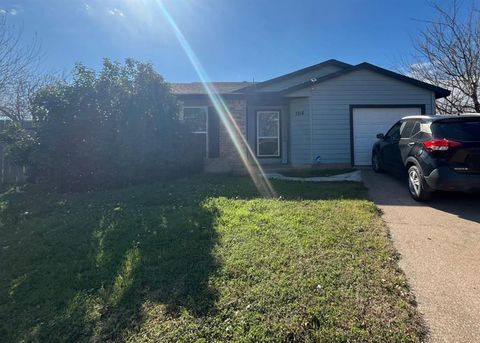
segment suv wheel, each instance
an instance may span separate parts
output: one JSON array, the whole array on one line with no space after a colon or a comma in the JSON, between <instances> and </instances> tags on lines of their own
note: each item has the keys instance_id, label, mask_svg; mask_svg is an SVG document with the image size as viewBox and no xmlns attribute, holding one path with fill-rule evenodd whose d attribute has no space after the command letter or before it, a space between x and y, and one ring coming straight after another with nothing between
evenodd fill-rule
<instances>
[{"instance_id":1,"label":"suv wheel","mask_svg":"<svg viewBox=\"0 0 480 343\"><path fill-rule=\"evenodd\" d=\"M378 154L378 152L373 152L372 155L372 168L374 172L379 173L383 172L383 170L381 166L380 161Z\"/></svg>"},{"instance_id":2,"label":"suv wheel","mask_svg":"<svg viewBox=\"0 0 480 343\"><path fill-rule=\"evenodd\" d=\"M408 181L409 191L413 199L417 201L424 201L428 200L431 196L431 192L425 190L424 182L423 178L423 174L420 169L415 165L408 168Z\"/></svg>"}]
</instances>

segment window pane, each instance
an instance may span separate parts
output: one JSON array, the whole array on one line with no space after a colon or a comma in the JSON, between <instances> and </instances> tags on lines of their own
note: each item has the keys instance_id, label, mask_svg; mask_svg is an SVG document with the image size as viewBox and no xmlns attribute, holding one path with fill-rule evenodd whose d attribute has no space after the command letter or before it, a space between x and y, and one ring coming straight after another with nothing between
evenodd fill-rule
<instances>
[{"instance_id":1,"label":"window pane","mask_svg":"<svg viewBox=\"0 0 480 343\"><path fill-rule=\"evenodd\" d=\"M412 130L415 124L415 122L411 121L406 121L401 131L401 138L410 138L412 134Z\"/></svg>"},{"instance_id":2,"label":"window pane","mask_svg":"<svg viewBox=\"0 0 480 343\"><path fill-rule=\"evenodd\" d=\"M192 132L206 132L207 128L207 112L206 108L190 108L188 107L183 109L183 117L187 125Z\"/></svg>"},{"instance_id":3,"label":"window pane","mask_svg":"<svg viewBox=\"0 0 480 343\"><path fill-rule=\"evenodd\" d=\"M412 130L411 137L415 136L416 134L420 132L420 123L418 122L416 122L414 128Z\"/></svg>"},{"instance_id":4,"label":"window pane","mask_svg":"<svg viewBox=\"0 0 480 343\"><path fill-rule=\"evenodd\" d=\"M399 123L397 123L390 129L386 135L386 137L394 140L399 139L400 139L400 128L402 124L400 121Z\"/></svg>"},{"instance_id":5,"label":"window pane","mask_svg":"<svg viewBox=\"0 0 480 343\"><path fill-rule=\"evenodd\" d=\"M279 121L279 112L258 112L258 137L278 137Z\"/></svg>"},{"instance_id":6,"label":"window pane","mask_svg":"<svg viewBox=\"0 0 480 343\"><path fill-rule=\"evenodd\" d=\"M455 120L447 120L434 123L432 126L433 131L436 138L446 138L455 140L466 141L480 141L480 120Z\"/></svg>"},{"instance_id":7,"label":"window pane","mask_svg":"<svg viewBox=\"0 0 480 343\"><path fill-rule=\"evenodd\" d=\"M279 155L279 151L278 140L277 138L260 138L258 141L258 155L261 156L277 156Z\"/></svg>"}]
</instances>

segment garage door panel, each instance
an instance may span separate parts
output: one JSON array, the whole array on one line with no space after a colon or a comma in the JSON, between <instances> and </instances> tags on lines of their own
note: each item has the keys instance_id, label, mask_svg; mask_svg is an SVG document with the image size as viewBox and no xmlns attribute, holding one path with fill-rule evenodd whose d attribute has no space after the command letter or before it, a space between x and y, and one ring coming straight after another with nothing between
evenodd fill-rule
<instances>
[{"instance_id":1,"label":"garage door panel","mask_svg":"<svg viewBox=\"0 0 480 343\"><path fill-rule=\"evenodd\" d=\"M352 117L353 115L353 134L354 164L359 166L371 164L371 150L373 145L377 139L376 136L379 133L386 133L393 125L396 122L404 116L422 114L420 105L419 107L411 108L353 108Z\"/></svg>"}]
</instances>

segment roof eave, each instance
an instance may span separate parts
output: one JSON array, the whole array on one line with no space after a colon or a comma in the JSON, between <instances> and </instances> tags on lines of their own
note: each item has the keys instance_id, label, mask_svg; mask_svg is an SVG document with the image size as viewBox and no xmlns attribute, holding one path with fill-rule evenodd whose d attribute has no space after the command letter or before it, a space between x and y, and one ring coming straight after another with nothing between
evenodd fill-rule
<instances>
[{"instance_id":1,"label":"roof eave","mask_svg":"<svg viewBox=\"0 0 480 343\"><path fill-rule=\"evenodd\" d=\"M290 73L285 74L268 80L244 87L234 91L235 92L255 91L258 87L262 87L283 80L293 77L299 74L308 72L317 68L324 67L322 66L332 65L337 66L344 69L352 67L352 65L335 59L330 59L320 63L303 68Z\"/></svg>"},{"instance_id":2,"label":"roof eave","mask_svg":"<svg viewBox=\"0 0 480 343\"><path fill-rule=\"evenodd\" d=\"M175 92L173 95L178 98L192 98L209 97L209 94L205 93L179 93L175 94ZM241 97L245 95L242 93L225 92L223 93L216 93L218 96L227 98L232 97L230 98L237 97Z\"/></svg>"},{"instance_id":3,"label":"roof eave","mask_svg":"<svg viewBox=\"0 0 480 343\"><path fill-rule=\"evenodd\" d=\"M448 97L450 94L451 96L451 91L444 89L442 89L442 92L435 92L435 98L438 99Z\"/></svg>"},{"instance_id":4,"label":"roof eave","mask_svg":"<svg viewBox=\"0 0 480 343\"><path fill-rule=\"evenodd\" d=\"M285 95L294 92L337 77L348 74L356 70L365 69L379 73L386 76L391 77L398 80L409 83L421 88L430 90L430 91L434 92L436 99L443 98L448 96L452 93L449 90L421 81L412 78L371 64L366 62L364 62L346 69L330 74L329 74L314 81L308 81L303 83L286 89L281 92Z\"/></svg>"}]
</instances>

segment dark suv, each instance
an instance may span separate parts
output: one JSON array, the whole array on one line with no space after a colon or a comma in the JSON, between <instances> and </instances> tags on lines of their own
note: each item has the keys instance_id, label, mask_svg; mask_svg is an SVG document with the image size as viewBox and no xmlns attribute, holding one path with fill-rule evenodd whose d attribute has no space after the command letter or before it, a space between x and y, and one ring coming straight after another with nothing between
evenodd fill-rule
<instances>
[{"instance_id":1,"label":"dark suv","mask_svg":"<svg viewBox=\"0 0 480 343\"><path fill-rule=\"evenodd\" d=\"M406 117L397 122L386 134L377 134L378 141L374 144L372 154L372 167L375 172L387 171L403 175L407 172L410 195L417 201L426 201L435 190L473 192L480 191L480 115L462 115L460 116L416 116Z\"/></svg>"}]
</instances>

